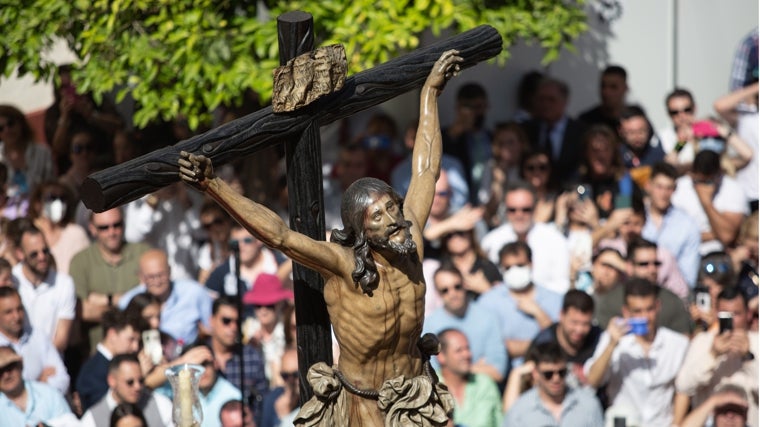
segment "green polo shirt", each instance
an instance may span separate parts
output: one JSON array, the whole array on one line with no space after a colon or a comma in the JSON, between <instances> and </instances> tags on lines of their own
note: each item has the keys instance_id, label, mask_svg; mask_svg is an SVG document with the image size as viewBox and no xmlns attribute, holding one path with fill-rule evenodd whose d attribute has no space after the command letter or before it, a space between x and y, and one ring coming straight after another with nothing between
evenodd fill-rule
<instances>
[{"instance_id":1,"label":"green polo shirt","mask_svg":"<svg viewBox=\"0 0 760 427\"><path fill-rule=\"evenodd\" d=\"M91 245L74 256L70 264L69 273L74 281L78 300L85 300L90 293L115 294L121 294L133 288L139 284L138 274L139 260L142 254L151 248L148 244L141 243L125 243L122 252L122 258L119 263L113 265L106 262L96 244ZM83 330L89 337L89 348L93 351L102 338L102 332L100 323L83 322Z\"/></svg>"}]
</instances>

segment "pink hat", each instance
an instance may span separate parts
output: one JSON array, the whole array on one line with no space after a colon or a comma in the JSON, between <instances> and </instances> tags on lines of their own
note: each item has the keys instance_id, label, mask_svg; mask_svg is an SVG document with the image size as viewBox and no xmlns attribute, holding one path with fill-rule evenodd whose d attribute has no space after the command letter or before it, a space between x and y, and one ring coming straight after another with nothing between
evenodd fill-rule
<instances>
[{"instance_id":1,"label":"pink hat","mask_svg":"<svg viewBox=\"0 0 760 427\"><path fill-rule=\"evenodd\" d=\"M261 273L256 279L251 290L245 293L243 300L243 304L256 305L273 305L281 301L288 300L292 300L294 296L292 290L284 289L281 280L276 276L271 274Z\"/></svg>"}]
</instances>

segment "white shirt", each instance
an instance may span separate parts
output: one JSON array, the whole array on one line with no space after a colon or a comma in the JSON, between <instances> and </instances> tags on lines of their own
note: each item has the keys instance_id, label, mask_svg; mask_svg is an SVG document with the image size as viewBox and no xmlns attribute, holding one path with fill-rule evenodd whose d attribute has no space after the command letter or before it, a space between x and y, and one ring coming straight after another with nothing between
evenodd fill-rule
<instances>
[{"instance_id":1,"label":"white shirt","mask_svg":"<svg viewBox=\"0 0 760 427\"><path fill-rule=\"evenodd\" d=\"M659 327L647 356L634 335L624 335L614 350L608 367L604 374L603 383L607 383L607 393L613 406L632 407L638 410L642 426L671 426L673 415L672 401L675 391L674 382L685 356L689 343L688 337L664 327ZM593 356L584 365L584 373L588 375L590 368L601 355L609 344L609 334L605 331L601 336Z\"/></svg>"},{"instance_id":2,"label":"white shirt","mask_svg":"<svg viewBox=\"0 0 760 427\"><path fill-rule=\"evenodd\" d=\"M172 414L173 406L171 400L159 393L154 393L150 392L156 403L162 422L165 427L173 427L174 423L172 419ZM83 416L80 421L80 427L96 427L95 419L91 411L89 409ZM112 389L109 389L105 397L108 408L112 411L118 404L112 396ZM205 417L209 415L213 416L213 414L204 414Z\"/></svg>"},{"instance_id":3,"label":"white shirt","mask_svg":"<svg viewBox=\"0 0 760 427\"><path fill-rule=\"evenodd\" d=\"M744 191L748 200L758 200L758 171L759 167L758 160L759 151L758 130L758 112L752 113L740 113L737 125L737 134L749 145L752 150L752 158L747 165L736 173L736 178Z\"/></svg>"},{"instance_id":4,"label":"white shirt","mask_svg":"<svg viewBox=\"0 0 760 427\"><path fill-rule=\"evenodd\" d=\"M76 293L74 283L70 276L57 272L51 268L46 278L36 287L27 279L23 272L23 263L19 263L12 268L12 273L18 282L18 290L30 323L35 330L44 334L52 342L56 331L58 320L62 319L67 320L75 319Z\"/></svg>"},{"instance_id":5,"label":"white shirt","mask_svg":"<svg viewBox=\"0 0 760 427\"><path fill-rule=\"evenodd\" d=\"M543 223L535 223L527 234L527 242L532 252L533 280L544 287L556 292L565 293L569 288L570 261L568 241L563 234L559 232L553 224ZM481 246L488 255L489 259L497 265L499 265L498 255L503 246L518 239L511 225L507 223L494 229L484 236L481 242Z\"/></svg>"},{"instance_id":6,"label":"white shirt","mask_svg":"<svg viewBox=\"0 0 760 427\"><path fill-rule=\"evenodd\" d=\"M686 175L679 178L676 182L677 186L671 200L673 205L683 210L693 218L703 233L711 231L711 227L707 215L701 205L690 176ZM722 213L729 212L739 213L749 215L749 208L742 189L734 178L724 175L714 196L712 202L716 210ZM700 246L700 253L703 255L711 251L724 249L722 245L717 239L712 241L702 242Z\"/></svg>"}]
</instances>

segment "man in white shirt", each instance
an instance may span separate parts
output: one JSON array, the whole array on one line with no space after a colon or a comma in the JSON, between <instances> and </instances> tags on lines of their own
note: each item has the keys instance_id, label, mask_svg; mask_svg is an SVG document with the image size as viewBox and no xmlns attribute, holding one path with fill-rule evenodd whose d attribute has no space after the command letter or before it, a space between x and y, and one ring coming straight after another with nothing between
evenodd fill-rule
<instances>
[{"instance_id":1,"label":"man in white shirt","mask_svg":"<svg viewBox=\"0 0 760 427\"><path fill-rule=\"evenodd\" d=\"M144 387L144 380L137 357L132 354L123 354L114 357L109 364L107 380L109 388L105 396L86 412L81 419L81 427L108 427L111 413L117 405L126 403L138 406L144 414L149 426L161 426L172 427L174 424L172 420L172 402L164 396L150 391Z\"/></svg>"},{"instance_id":2,"label":"man in white shirt","mask_svg":"<svg viewBox=\"0 0 760 427\"><path fill-rule=\"evenodd\" d=\"M76 295L73 281L70 276L57 272L53 267L53 259L42 232L30 223L21 229L15 243L16 247L15 251L17 258L21 261L13 268L12 272L18 283L18 290L29 318L30 323L38 332L42 332L52 342L59 353L63 353L68 344L76 306Z\"/></svg>"},{"instance_id":3,"label":"man in white shirt","mask_svg":"<svg viewBox=\"0 0 760 427\"><path fill-rule=\"evenodd\" d=\"M674 381L686 353L689 342L687 337L664 327L655 327L660 307L657 286L645 279L633 278L625 282L625 303L622 309L624 318L615 317L610 320L607 330L602 334L594 354L583 366L590 386L597 387L607 383L606 393L613 407L617 410L625 408L637 412L642 425L653 426L670 426L673 420Z\"/></svg>"},{"instance_id":4,"label":"man in white shirt","mask_svg":"<svg viewBox=\"0 0 760 427\"><path fill-rule=\"evenodd\" d=\"M490 260L498 265L499 261L499 251L507 244L518 240L527 242L532 252L533 276L535 282L555 292L564 293L569 288L570 262L569 250L567 240L556 228L553 224L545 223L533 223L533 213L536 203L536 198L532 188L527 182L517 182L510 185L505 195L506 214L508 222L496 228L487 234L481 241L481 246L487 253Z\"/></svg>"}]
</instances>

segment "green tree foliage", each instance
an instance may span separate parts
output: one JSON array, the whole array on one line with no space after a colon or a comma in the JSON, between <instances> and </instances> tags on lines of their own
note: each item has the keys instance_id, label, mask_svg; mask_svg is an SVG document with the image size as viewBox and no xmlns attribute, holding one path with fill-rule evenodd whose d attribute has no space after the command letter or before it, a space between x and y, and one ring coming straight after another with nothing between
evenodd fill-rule
<instances>
[{"instance_id":1,"label":"green tree foliage","mask_svg":"<svg viewBox=\"0 0 760 427\"><path fill-rule=\"evenodd\" d=\"M583 0L299 0L287 1L265 0L66 0L0 0L0 22L4 23L0 43L0 73L7 77L18 71L19 75L31 74L38 79L48 79L56 69L47 54L56 40L63 39L80 60L73 75L78 86L99 96L118 89L117 101L130 93L137 103L135 122L139 127L156 118L170 119L184 113L192 127L209 118L209 111L221 104L235 103L244 89L251 88L267 100L271 95L273 69L279 65L277 40L276 17L288 11L303 10L314 16L317 45L340 43L346 47L350 75L418 47L420 34L430 27L435 35L446 29L461 32L482 24L491 24L502 34L507 48L498 59L503 62L508 56L508 46L520 39L539 43L545 50L545 62L555 59L561 48L572 48L571 41L587 29Z\"/></svg>"}]
</instances>

